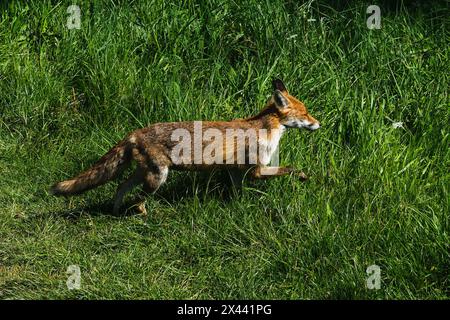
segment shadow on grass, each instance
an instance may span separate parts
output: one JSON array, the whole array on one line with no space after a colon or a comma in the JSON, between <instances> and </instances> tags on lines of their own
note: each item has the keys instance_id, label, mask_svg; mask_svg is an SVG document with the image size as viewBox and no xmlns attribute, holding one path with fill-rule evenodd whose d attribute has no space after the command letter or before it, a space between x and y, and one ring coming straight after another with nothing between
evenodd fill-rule
<instances>
[{"instance_id":1,"label":"shadow on grass","mask_svg":"<svg viewBox=\"0 0 450 320\"><path fill-rule=\"evenodd\" d=\"M162 187L154 196L164 200L170 204L175 204L183 200L196 197L201 200L208 198L214 198L226 203L231 201L241 193L243 184L249 181L243 182L243 175L240 175L235 172L230 172L226 170L218 170L220 171L206 172L188 172L176 173L168 184Z\"/></svg>"},{"instance_id":2,"label":"shadow on grass","mask_svg":"<svg viewBox=\"0 0 450 320\"><path fill-rule=\"evenodd\" d=\"M155 199L161 199L170 206L175 205L182 201L191 199L196 197L201 201L205 201L209 198L217 199L225 204L233 200L241 194L243 184L248 182L243 182L243 176L225 171L219 171L211 173L192 172L177 174L165 185L153 195L148 195L147 200L151 201L152 196ZM122 212L118 215L113 215L113 193L104 200L84 206L73 207L69 209L47 212L51 215L71 220L79 220L84 214L92 217L101 216L109 216L117 218L138 215L137 211L133 209L131 200L136 193L137 189L130 193L129 199L124 201ZM67 198L68 206L70 206L70 198ZM84 194L77 196L82 198Z\"/></svg>"},{"instance_id":3,"label":"shadow on grass","mask_svg":"<svg viewBox=\"0 0 450 320\"><path fill-rule=\"evenodd\" d=\"M69 220L77 220L84 216L89 216L93 217L100 216L109 216L113 217L128 216L132 215L131 212L127 212L119 216L113 214L113 204L111 198L103 201L90 204L86 206L82 206L56 211L52 211L48 214Z\"/></svg>"}]
</instances>

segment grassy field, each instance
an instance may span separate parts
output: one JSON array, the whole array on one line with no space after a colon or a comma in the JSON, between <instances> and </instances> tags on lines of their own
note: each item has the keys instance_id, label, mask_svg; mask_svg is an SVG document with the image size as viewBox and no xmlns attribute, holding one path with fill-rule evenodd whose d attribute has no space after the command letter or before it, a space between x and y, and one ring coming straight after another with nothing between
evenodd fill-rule
<instances>
[{"instance_id":1,"label":"grassy field","mask_svg":"<svg viewBox=\"0 0 450 320\"><path fill-rule=\"evenodd\" d=\"M381 29L369 30L366 24L368 2L336 1L239 1L18 1L1 1L0 35L0 299L133 299L195 298L234 299L446 299L450 298L449 203L450 165L449 142L450 105L448 96L450 67L448 4L444 2L377 2L381 9ZM111 209L116 182L70 199L51 197L48 186L87 168L130 131L154 122L188 120L225 120L257 114L270 94L272 77L282 77L291 92L305 102L311 114L321 122L322 128L314 133L292 129L281 140L280 164L299 166L312 178L305 184L290 176L263 182L246 181L242 189L232 189L225 174L171 173L167 184L147 201L148 218L137 215L112 216ZM75 3L81 8L81 29L67 29L67 6ZM367 267L376 264L381 269L381 289L366 289ZM79 265L81 272L80 290L67 290L68 266Z\"/></svg>"}]
</instances>

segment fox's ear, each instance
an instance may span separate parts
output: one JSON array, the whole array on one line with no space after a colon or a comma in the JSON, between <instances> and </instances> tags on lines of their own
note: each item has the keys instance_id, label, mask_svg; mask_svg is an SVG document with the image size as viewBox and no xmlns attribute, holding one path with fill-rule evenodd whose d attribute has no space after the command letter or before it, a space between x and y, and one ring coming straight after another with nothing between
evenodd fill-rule
<instances>
[{"instance_id":1,"label":"fox's ear","mask_svg":"<svg viewBox=\"0 0 450 320\"><path fill-rule=\"evenodd\" d=\"M273 95L275 104L278 108L282 108L287 107L289 103L287 99L280 90L276 89Z\"/></svg>"},{"instance_id":2,"label":"fox's ear","mask_svg":"<svg viewBox=\"0 0 450 320\"><path fill-rule=\"evenodd\" d=\"M278 90L283 92L287 92L287 90L283 82L281 81L283 80L278 79L274 79L272 82L273 88L274 90Z\"/></svg>"}]
</instances>

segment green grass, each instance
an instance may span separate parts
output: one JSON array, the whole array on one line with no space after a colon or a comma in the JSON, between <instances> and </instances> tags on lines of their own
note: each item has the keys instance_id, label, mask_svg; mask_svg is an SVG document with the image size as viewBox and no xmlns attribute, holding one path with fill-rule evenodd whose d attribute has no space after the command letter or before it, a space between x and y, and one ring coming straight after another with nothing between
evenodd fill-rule
<instances>
[{"instance_id":1,"label":"green grass","mask_svg":"<svg viewBox=\"0 0 450 320\"><path fill-rule=\"evenodd\" d=\"M368 3L349 1L247 1L241 4L237 1L76 1L81 9L82 29L66 29L67 7L73 1L13 1L1 2L0 53L0 299L122 298L327 299L449 299L449 165L449 36L448 3L415 4L387 1L381 2L382 29L370 31L366 25ZM291 177L256 183L246 182L242 190L232 190L220 174L171 173L167 184L147 202L148 218L130 215L115 217L110 214L112 197L117 181L69 200L50 196L47 187L88 167L128 132L153 122L187 120L218 120L249 116L259 112L271 90L270 82L273 77L283 78L289 90L307 104L311 114L321 122L323 128L313 133L291 129L282 139L280 157L282 164L300 167L312 178L305 184ZM366 289L366 268L374 263L381 267L381 290ZM67 290L67 266L75 264L81 267L81 290ZM403 122L403 128L393 128L393 122Z\"/></svg>"}]
</instances>

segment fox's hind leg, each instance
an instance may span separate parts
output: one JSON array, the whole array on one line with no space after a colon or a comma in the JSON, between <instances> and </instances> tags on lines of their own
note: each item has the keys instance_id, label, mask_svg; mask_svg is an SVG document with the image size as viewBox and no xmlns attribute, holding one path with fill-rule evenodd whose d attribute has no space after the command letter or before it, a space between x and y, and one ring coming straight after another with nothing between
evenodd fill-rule
<instances>
[{"instance_id":1,"label":"fox's hind leg","mask_svg":"<svg viewBox=\"0 0 450 320\"><path fill-rule=\"evenodd\" d=\"M144 173L141 168L140 170L139 167L129 178L119 185L119 186L115 195L114 202L114 206L113 211L114 215L118 215L123 201L124 196L135 187L142 183L144 180Z\"/></svg>"},{"instance_id":2,"label":"fox's hind leg","mask_svg":"<svg viewBox=\"0 0 450 320\"><path fill-rule=\"evenodd\" d=\"M150 170L146 172L143 178L143 189L135 199L134 201L134 205L140 214L146 215L147 213L145 206L146 197L150 194L155 193L159 188L166 180L168 175L168 166L158 166L160 167L155 167Z\"/></svg>"},{"instance_id":3,"label":"fox's hind leg","mask_svg":"<svg viewBox=\"0 0 450 320\"><path fill-rule=\"evenodd\" d=\"M113 211L114 215L118 215L125 195L137 186L143 183L143 188L133 202L133 206L142 214L146 215L145 203L146 197L150 194L152 194L166 181L168 173L168 169L167 165L162 167L156 167L146 171L144 169L138 168L127 180L120 184L117 190L114 201L114 207Z\"/></svg>"},{"instance_id":4,"label":"fox's hind leg","mask_svg":"<svg viewBox=\"0 0 450 320\"><path fill-rule=\"evenodd\" d=\"M158 167L154 167L145 173L143 180L144 184L142 189L134 200L133 205L138 211L140 213L147 216L147 211L145 208L145 203L147 196L156 192L162 184L166 181L169 170L168 166L160 166Z\"/></svg>"},{"instance_id":5,"label":"fox's hind leg","mask_svg":"<svg viewBox=\"0 0 450 320\"><path fill-rule=\"evenodd\" d=\"M145 205L145 197L149 194L154 193L166 180L170 163L170 159L163 155L165 151L156 146L152 146L150 142L142 139L136 142L136 146L132 151L132 157L137 163L137 170L129 179L119 186L116 196L114 207L114 211L118 213L125 194L139 184L143 183L143 188L138 197L133 202L133 207L137 208L142 214L146 214Z\"/></svg>"}]
</instances>

